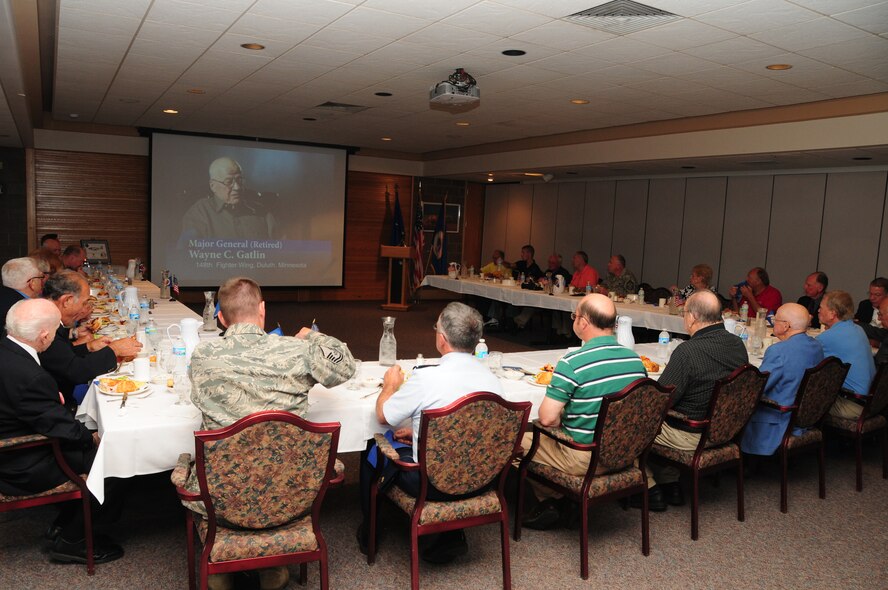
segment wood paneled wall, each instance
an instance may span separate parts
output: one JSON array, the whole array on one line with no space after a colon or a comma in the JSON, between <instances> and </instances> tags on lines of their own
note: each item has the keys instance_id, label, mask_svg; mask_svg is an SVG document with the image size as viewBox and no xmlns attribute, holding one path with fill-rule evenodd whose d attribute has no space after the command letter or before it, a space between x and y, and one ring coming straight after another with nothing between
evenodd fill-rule
<instances>
[{"instance_id":1,"label":"wood paneled wall","mask_svg":"<svg viewBox=\"0 0 888 590\"><path fill-rule=\"evenodd\" d=\"M63 247L79 243L81 239L108 239L113 264L125 265L129 258L148 259L148 159L142 156L43 150L34 150L33 169L28 171L35 182L30 183L36 218L36 234L38 238L45 233L58 233Z\"/></svg>"},{"instance_id":2,"label":"wood paneled wall","mask_svg":"<svg viewBox=\"0 0 888 590\"><path fill-rule=\"evenodd\" d=\"M805 277L816 269L828 273L830 288L848 290L856 301L863 297L873 276L888 276L888 172L881 170L808 173L590 181L579 183L488 186L483 242L484 253L506 245L506 258L515 259L518 245L532 240L539 260L554 247L566 257L579 247L587 251L591 262L603 276L610 253L624 253L629 268L642 280L656 286L687 285L692 265L705 262L714 269L714 281L723 295L755 265L768 269L772 284L783 292L784 301L795 301L801 294ZM538 209L557 209L555 228L551 230L551 215L537 215Z\"/></svg>"}]
</instances>

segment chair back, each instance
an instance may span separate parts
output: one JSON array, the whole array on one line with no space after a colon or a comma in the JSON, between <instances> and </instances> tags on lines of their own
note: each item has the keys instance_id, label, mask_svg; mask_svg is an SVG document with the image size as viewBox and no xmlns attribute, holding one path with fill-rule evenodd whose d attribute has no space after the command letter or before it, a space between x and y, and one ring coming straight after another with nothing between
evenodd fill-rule
<instances>
[{"instance_id":1,"label":"chair back","mask_svg":"<svg viewBox=\"0 0 888 590\"><path fill-rule=\"evenodd\" d=\"M632 464L651 444L659 431L663 419L669 406L674 386L663 387L650 378L639 379L628 385L620 392L604 397L600 406L594 441L597 448L597 453L593 460L598 462L590 467L594 473L602 474L621 470Z\"/></svg>"},{"instance_id":2,"label":"chair back","mask_svg":"<svg viewBox=\"0 0 888 590\"><path fill-rule=\"evenodd\" d=\"M793 426L803 428L809 428L817 425L836 400L851 364L843 363L837 357L831 356L825 359L815 366L806 370L801 382L795 402L798 406L794 413Z\"/></svg>"},{"instance_id":3,"label":"chair back","mask_svg":"<svg viewBox=\"0 0 888 590\"><path fill-rule=\"evenodd\" d=\"M520 447L520 442L528 421L531 406L531 402L508 402L496 394L484 392L477 392L468 395L444 408L423 411L420 429L418 457L423 477L438 490L447 494L458 495L470 494L486 486L508 466Z\"/></svg>"},{"instance_id":4,"label":"chair back","mask_svg":"<svg viewBox=\"0 0 888 590\"><path fill-rule=\"evenodd\" d=\"M878 368L870 389L870 398L862 413L863 420L879 414L888 406L888 364L881 364Z\"/></svg>"},{"instance_id":5,"label":"chair back","mask_svg":"<svg viewBox=\"0 0 888 590\"><path fill-rule=\"evenodd\" d=\"M751 417L756 408L765 386L769 373L762 373L754 366L746 364L733 371L729 376L716 382L710 402L709 416L710 422L700 442L709 446L715 446L727 443L735 438Z\"/></svg>"},{"instance_id":6,"label":"chair back","mask_svg":"<svg viewBox=\"0 0 888 590\"><path fill-rule=\"evenodd\" d=\"M200 484L200 491L210 521L220 520L227 524L246 529L272 528L294 521L309 512L318 510L329 479L333 476L335 457L340 427L339 423L312 423L286 411L265 411L249 415L222 429L196 432L196 457L195 466Z\"/></svg>"}]
</instances>

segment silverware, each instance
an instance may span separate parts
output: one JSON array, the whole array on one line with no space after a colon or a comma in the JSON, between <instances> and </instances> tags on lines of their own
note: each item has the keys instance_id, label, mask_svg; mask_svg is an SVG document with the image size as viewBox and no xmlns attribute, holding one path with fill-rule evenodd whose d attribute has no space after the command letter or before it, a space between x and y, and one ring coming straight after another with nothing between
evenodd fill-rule
<instances>
[{"instance_id":1,"label":"silverware","mask_svg":"<svg viewBox=\"0 0 888 590\"><path fill-rule=\"evenodd\" d=\"M383 387L381 386L376 387L373 391L360 397L360 399L364 399L371 396L381 393Z\"/></svg>"},{"instance_id":2,"label":"silverware","mask_svg":"<svg viewBox=\"0 0 888 590\"><path fill-rule=\"evenodd\" d=\"M124 393L122 399L120 406L120 409L123 409L125 407L128 397L128 393Z\"/></svg>"}]
</instances>

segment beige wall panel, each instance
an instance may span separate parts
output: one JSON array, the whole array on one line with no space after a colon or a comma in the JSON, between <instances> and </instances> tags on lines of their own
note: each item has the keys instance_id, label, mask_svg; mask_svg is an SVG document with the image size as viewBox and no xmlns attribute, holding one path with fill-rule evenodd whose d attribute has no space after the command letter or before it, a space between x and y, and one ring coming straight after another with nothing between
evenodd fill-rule
<instances>
[{"instance_id":1,"label":"beige wall panel","mask_svg":"<svg viewBox=\"0 0 888 590\"><path fill-rule=\"evenodd\" d=\"M531 234L531 224L533 208L533 185L511 185L510 190L505 237L506 260L515 261L520 258L520 250L522 246L530 242Z\"/></svg>"},{"instance_id":2,"label":"beige wall panel","mask_svg":"<svg viewBox=\"0 0 888 590\"><path fill-rule=\"evenodd\" d=\"M594 263L602 277L606 275L606 264L611 254L622 254L626 259L628 269L639 269L643 264L644 244L649 180L625 180L617 182L614 215L614 225L611 251L603 256L592 259L590 253L590 261Z\"/></svg>"},{"instance_id":3,"label":"beige wall panel","mask_svg":"<svg viewBox=\"0 0 888 590\"><path fill-rule=\"evenodd\" d=\"M536 259L541 268L545 268L547 256L554 250L556 231L556 216L558 204L558 184L535 184L533 188L533 198L530 242L536 250Z\"/></svg>"},{"instance_id":4,"label":"beige wall panel","mask_svg":"<svg viewBox=\"0 0 888 590\"><path fill-rule=\"evenodd\" d=\"M785 301L796 301L801 295L805 276L816 268L819 246L821 239L821 226L826 178L827 174L775 175L774 183L766 264L772 285L781 291ZM746 279L744 275L736 278L734 282Z\"/></svg>"},{"instance_id":5,"label":"beige wall panel","mask_svg":"<svg viewBox=\"0 0 888 590\"><path fill-rule=\"evenodd\" d=\"M646 282L655 287L677 285L681 271L679 264L684 210L685 178L672 178L668 179L651 179L647 204L647 217L645 234L643 268L642 261L633 262L627 261L629 267L641 281Z\"/></svg>"},{"instance_id":6,"label":"beige wall panel","mask_svg":"<svg viewBox=\"0 0 888 590\"><path fill-rule=\"evenodd\" d=\"M883 277L888 276L888 231L885 230L888 228L888 186L886 186L886 191L884 195L886 201L882 221L882 231L880 239L880 244L876 275Z\"/></svg>"},{"instance_id":7,"label":"beige wall panel","mask_svg":"<svg viewBox=\"0 0 888 590\"><path fill-rule=\"evenodd\" d=\"M482 265L487 263L493 249L505 249L506 229L508 212L509 194L513 185L495 185L485 187L485 206L482 251L481 257Z\"/></svg>"},{"instance_id":8,"label":"beige wall panel","mask_svg":"<svg viewBox=\"0 0 888 590\"><path fill-rule=\"evenodd\" d=\"M822 231L818 267L829 275L829 288L845 290L851 293L856 303L874 276L877 268L878 250L885 200L886 171L862 173L830 173L827 179Z\"/></svg>"},{"instance_id":9,"label":"beige wall panel","mask_svg":"<svg viewBox=\"0 0 888 590\"><path fill-rule=\"evenodd\" d=\"M726 295L731 285L738 283L751 267L765 265L768 248L769 224L774 177L770 175L761 176L737 176L728 178L720 270L720 275L715 275L714 280L722 293ZM689 267L681 270L689 277L690 271ZM711 260L699 260L700 263L712 264Z\"/></svg>"},{"instance_id":10,"label":"beige wall panel","mask_svg":"<svg viewBox=\"0 0 888 590\"><path fill-rule=\"evenodd\" d=\"M573 253L578 250L582 249L583 229L583 221L585 217L586 201L586 183L564 183L558 185L558 198L556 222L556 230L554 250L563 256L565 268L572 272L571 260Z\"/></svg>"},{"instance_id":11,"label":"beige wall panel","mask_svg":"<svg viewBox=\"0 0 888 590\"><path fill-rule=\"evenodd\" d=\"M616 187L616 181L591 181L586 184L585 201L581 247L589 256L590 263L604 271L604 266L609 256L612 242Z\"/></svg>"},{"instance_id":12,"label":"beige wall panel","mask_svg":"<svg viewBox=\"0 0 888 590\"><path fill-rule=\"evenodd\" d=\"M715 276L719 274L727 179L724 177L713 177L709 178L691 178L687 180L682 235L681 253L679 267L683 273L689 274L689 270L693 265L705 261L711 265Z\"/></svg>"}]
</instances>

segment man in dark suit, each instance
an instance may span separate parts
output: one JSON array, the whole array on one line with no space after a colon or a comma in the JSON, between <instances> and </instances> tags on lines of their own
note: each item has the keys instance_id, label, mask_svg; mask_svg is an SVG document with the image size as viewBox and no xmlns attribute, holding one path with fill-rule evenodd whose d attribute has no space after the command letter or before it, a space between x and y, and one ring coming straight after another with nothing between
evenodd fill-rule
<instances>
[{"instance_id":1,"label":"man in dark suit","mask_svg":"<svg viewBox=\"0 0 888 590\"><path fill-rule=\"evenodd\" d=\"M74 418L64 406L54 380L41 366L38 354L52 344L61 315L51 302L41 299L29 299L16 303L5 316L8 335L0 340L0 437L9 438L37 433L62 440L63 456L76 473L88 473L94 459L100 437ZM51 489L65 482L68 478L58 465L50 448L42 446L8 454L0 464L0 492L9 495L28 495ZM86 563L83 513L77 501L66 506L46 534L54 542L50 555L57 561ZM124 555L121 548L103 536L96 536L94 548L95 563L111 561ZM92 501L97 521L108 514L109 502L103 507ZM116 496L119 503L120 494L108 494Z\"/></svg>"},{"instance_id":2,"label":"man in dark suit","mask_svg":"<svg viewBox=\"0 0 888 590\"><path fill-rule=\"evenodd\" d=\"M4 332L5 318L6 314L13 304L23 299L39 297L41 294L46 275L40 271L35 260L29 257L9 259L2 267L2 288L0 288L0 337Z\"/></svg>"},{"instance_id":3,"label":"man in dark suit","mask_svg":"<svg viewBox=\"0 0 888 590\"><path fill-rule=\"evenodd\" d=\"M805 307L811 318L810 327L816 329L820 329L820 324L818 316L818 310L824 294L828 286L828 277L823 271L816 271L807 277L804 286L805 295L799 298L797 303Z\"/></svg>"},{"instance_id":4,"label":"man in dark suit","mask_svg":"<svg viewBox=\"0 0 888 590\"><path fill-rule=\"evenodd\" d=\"M76 346L69 340L69 330L83 314L89 299L89 287L84 277L74 271L64 270L50 277L44 284L44 297L54 303L60 313L61 324L56 331L55 338L46 350L40 354L40 362L56 381L68 407L72 409L77 406L72 394L76 385L88 382L97 376L114 370L117 365L117 358L130 358L137 355L142 346L135 338L124 338L112 341L107 336Z\"/></svg>"}]
</instances>

